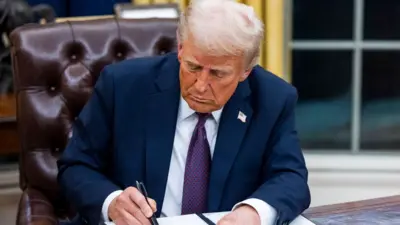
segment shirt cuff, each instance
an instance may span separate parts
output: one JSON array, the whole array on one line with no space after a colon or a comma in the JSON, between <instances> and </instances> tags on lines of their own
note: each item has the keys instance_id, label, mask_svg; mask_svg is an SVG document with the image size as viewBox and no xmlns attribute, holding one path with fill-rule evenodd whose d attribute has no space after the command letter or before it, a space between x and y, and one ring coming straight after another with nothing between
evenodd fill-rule
<instances>
[{"instance_id":1,"label":"shirt cuff","mask_svg":"<svg viewBox=\"0 0 400 225\"><path fill-rule=\"evenodd\" d=\"M265 202L259 199L253 198L251 198L236 204L233 208L233 210L244 204L246 204L254 208L257 212L260 217L261 225L274 225L276 221L277 213L277 211L271 206Z\"/></svg>"},{"instance_id":2,"label":"shirt cuff","mask_svg":"<svg viewBox=\"0 0 400 225\"><path fill-rule=\"evenodd\" d=\"M115 191L108 195L103 204L102 209L102 217L103 221L102 224L106 224L110 222L111 222L108 216L108 210L109 206L114 199L124 191L120 190L117 190L119 191Z\"/></svg>"}]
</instances>

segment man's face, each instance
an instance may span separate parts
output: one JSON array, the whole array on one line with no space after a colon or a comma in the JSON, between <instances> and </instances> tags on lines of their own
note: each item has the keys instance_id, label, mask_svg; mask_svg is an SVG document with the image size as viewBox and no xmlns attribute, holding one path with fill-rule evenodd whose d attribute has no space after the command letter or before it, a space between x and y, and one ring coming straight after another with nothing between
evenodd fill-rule
<instances>
[{"instance_id":1,"label":"man's face","mask_svg":"<svg viewBox=\"0 0 400 225\"><path fill-rule=\"evenodd\" d=\"M245 70L244 63L244 58L240 56L209 56L205 54L201 50L196 48L191 41L189 37L184 43L179 43L178 56L180 63L180 84L182 97L185 99L189 106L191 108L197 112L204 113L209 113L217 110L223 107L233 94L238 84L246 79L250 72Z\"/></svg>"}]
</instances>

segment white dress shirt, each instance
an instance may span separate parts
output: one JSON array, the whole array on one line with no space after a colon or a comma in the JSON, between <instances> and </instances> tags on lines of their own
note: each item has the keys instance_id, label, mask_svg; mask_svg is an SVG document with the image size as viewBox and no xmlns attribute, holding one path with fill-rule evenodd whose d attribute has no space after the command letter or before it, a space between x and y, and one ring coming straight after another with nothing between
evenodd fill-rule
<instances>
[{"instance_id":1,"label":"white dress shirt","mask_svg":"<svg viewBox=\"0 0 400 225\"><path fill-rule=\"evenodd\" d=\"M168 177L164 199L161 212L161 217L167 217L176 216L181 214L181 207L186 160L190 141L198 119L195 111L190 108L185 100L181 97L178 115L171 159ZM276 218L276 210L271 206L262 200L251 198L237 204L232 208L234 209L242 204L247 204L253 207L260 216L261 221L261 225L274 225ZM210 147L211 157L213 156L217 135L218 127L222 111L222 109L212 112L212 117L208 118L205 124L205 127ZM109 222L108 213L108 207L112 200L122 192L122 190L113 192L105 199L102 210L104 222Z\"/></svg>"}]
</instances>

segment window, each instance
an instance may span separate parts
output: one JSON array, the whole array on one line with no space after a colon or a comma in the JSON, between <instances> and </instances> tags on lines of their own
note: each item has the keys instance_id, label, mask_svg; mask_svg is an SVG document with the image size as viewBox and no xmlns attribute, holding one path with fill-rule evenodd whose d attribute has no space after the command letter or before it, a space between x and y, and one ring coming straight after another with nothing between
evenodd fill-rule
<instances>
[{"instance_id":1,"label":"window","mask_svg":"<svg viewBox=\"0 0 400 225\"><path fill-rule=\"evenodd\" d=\"M292 10L292 39L289 45L291 52L291 78L293 85L299 90L299 102L297 108L297 124L302 146L305 150L314 150L331 149L355 152L393 150L400 149L400 31L399 27L400 21L400 1L394 0L339 0L331 1L327 0L313 1L292 0L290 5Z\"/></svg>"},{"instance_id":2,"label":"window","mask_svg":"<svg viewBox=\"0 0 400 225\"><path fill-rule=\"evenodd\" d=\"M353 2L350 0L333 0L335 1L327 0L309 1L293 0L293 37L295 40L306 39L304 40L313 39L351 39L353 35L353 25L352 21L353 13Z\"/></svg>"},{"instance_id":3,"label":"window","mask_svg":"<svg viewBox=\"0 0 400 225\"><path fill-rule=\"evenodd\" d=\"M376 149L391 150L400 148L400 68L399 64L400 60L400 51L367 50L363 54L363 66L362 89L361 127L361 149Z\"/></svg>"},{"instance_id":4,"label":"window","mask_svg":"<svg viewBox=\"0 0 400 225\"><path fill-rule=\"evenodd\" d=\"M297 88L299 95L298 106L296 112L297 128L300 130L299 135L302 141L302 147L309 149L350 149L351 99L351 73L352 51L342 51L310 50L295 50L293 53L293 75L292 84Z\"/></svg>"},{"instance_id":5,"label":"window","mask_svg":"<svg viewBox=\"0 0 400 225\"><path fill-rule=\"evenodd\" d=\"M364 39L369 40L400 40L400 31L399 27L400 21L400 4L398 0L365 0L364 31Z\"/></svg>"}]
</instances>

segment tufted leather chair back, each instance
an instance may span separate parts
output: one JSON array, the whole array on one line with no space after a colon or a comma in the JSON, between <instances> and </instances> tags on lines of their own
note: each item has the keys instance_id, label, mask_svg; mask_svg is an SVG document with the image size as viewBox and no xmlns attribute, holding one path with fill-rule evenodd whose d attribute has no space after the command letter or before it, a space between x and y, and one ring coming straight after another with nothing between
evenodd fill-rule
<instances>
[{"instance_id":1,"label":"tufted leather chair back","mask_svg":"<svg viewBox=\"0 0 400 225\"><path fill-rule=\"evenodd\" d=\"M60 197L56 179L57 171L56 161L66 145L70 134L71 124L87 101L100 72L105 65L117 62L125 59L163 54L176 50L176 37L177 19L153 19L127 20L114 18L88 21L70 22L54 24L38 25L33 24L19 28L11 34L12 56L17 104L17 116L19 137L21 142L20 173L20 183L21 189L32 188L41 192L48 198L53 205L62 208L63 203Z\"/></svg>"}]
</instances>

